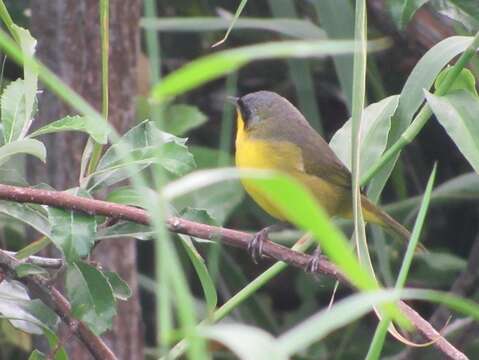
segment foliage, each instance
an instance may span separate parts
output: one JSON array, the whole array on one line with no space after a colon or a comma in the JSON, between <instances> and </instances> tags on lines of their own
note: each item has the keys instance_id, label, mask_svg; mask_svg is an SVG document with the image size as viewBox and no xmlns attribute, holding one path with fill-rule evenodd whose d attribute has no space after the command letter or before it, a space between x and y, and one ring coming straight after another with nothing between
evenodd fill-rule
<instances>
[{"instance_id":1,"label":"foliage","mask_svg":"<svg viewBox=\"0 0 479 360\"><path fill-rule=\"evenodd\" d=\"M405 79L394 79L404 84L401 91L385 91L391 87L367 66L376 62L375 53L392 44L382 39L369 39L364 1L357 0L355 10L340 11L341 5L320 1L305 6L319 17L319 25L299 17L305 14L284 1L269 2L275 19L249 17L246 0L241 2L234 15L160 18L151 13L141 22L146 31L153 84L149 97L138 99L138 123L120 137L108 123L108 34L102 26L102 55L103 103L101 115L35 60L36 41L27 29L16 26L1 0L0 16L10 35L0 30L0 48L22 66L22 76L1 87L0 106L1 112L0 183L28 186L22 175L21 156L33 156L49 164L43 141L49 135L68 131L83 132L90 137L83 154L81 176L78 187L67 191L90 199L108 191L107 201L145 208L151 216L151 226L122 221L110 223L101 217L58 208L0 201L1 227L12 232L11 220L23 223L45 236L23 247L15 246L19 260L36 253L51 242L60 252L65 265L65 287L73 315L99 335L111 329L119 301L127 301L133 294L119 275L89 261L89 256L98 240L126 238L155 241L156 332L159 355L174 359L186 351L191 359L209 359L213 351L206 344L206 338L223 344L240 359L307 357L330 356L339 346L345 358L379 358L381 353L396 354L400 349L396 340L384 339L388 330L398 340L408 342L388 324L392 321L406 329L410 326L397 307L398 299L419 299L444 305L478 321L477 293L468 298L448 295L430 288L448 291L459 270L466 271L464 241L458 253L452 244L426 243L430 252L413 258L418 240L428 238L428 222L434 222L435 211L426 212L436 204L478 199L479 145L477 74L473 56L479 44L479 34L466 33L477 29L479 9L463 1L388 1L388 8L399 30L406 26L426 3L462 24L461 36L450 36L427 50ZM351 117L331 137L330 146L352 172L356 198L360 198L360 185L369 185L368 194L376 203L391 175L394 184L406 183L406 172L395 166L404 147L427 131L426 122L438 123L475 173L464 175L456 171L441 186L432 187L443 166L441 161L433 171L422 196L406 190L405 198L387 208L416 220L406 254L386 243L368 250L359 204L353 199L357 257L342 231L300 184L281 173L212 168L232 165L229 142L223 138L217 149L215 118L232 111L217 105L207 93L222 86L218 80L228 74L259 69L252 79L268 85L268 66L286 58L300 107L316 129L327 129L315 76L330 71L324 57L334 57L334 67L340 85L328 79L341 93L344 119L351 108ZM325 310L332 286L325 279L322 287L304 275L273 280L287 265L278 263L250 281L241 258L220 247L215 238L200 239L181 234L170 239L164 223L168 216L178 216L204 224L255 228L268 221L244 196L238 179L249 178L301 230L309 233L359 292L353 295L341 290L341 299ZM214 45L228 46L237 39L239 29L257 34L266 29L293 40L271 42L268 34L260 34L266 42L221 50L202 49L189 62L161 78L161 62L174 57L168 53L159 55L156 31L173 37L184 31L203 32L226 30L223 40ZM53 349L57 346L58 316L42 301L30 297L24 283L11 279L0 281L0 314L17 329L30 334L44 334ZM72 114L32 131L37 110L39 79L75 110ZM267 285L287 298L301 293L301 307L282 315L259 289ZM14 270L19 280L29 276L54 277L38 265L23 263ZM347 326L354 333L354 325L367 330L372 341L358 340L333 331ZM374 329L360 318L373 310L382 319L373 338ZM201 103L190 90L197 89L208 106L199 108L192 103ZM312 243L299 240L292 249L303 251ZM395 289L384 288L388 278L397 278ZM355 24L355 40L345 40L343 34L352 35L350 25ZM255 88L240 78L239 90ZM413 280L419 282L420 291L406 288ZM31 351L30 359L46 358L37 350ZM109 19L102 1L102 24ZM231 137L226 124L220 136ZM68 358L61 348L54 357ZM244 313L254 314L246 325ZM227 316L229 323L214 324ZM470 354L479 354L475 343ZM459 54L459 59L451 66L447 65ZM170 6L180 13L180 4ZM235 268L246 274L233 275ZM321 297L321 311L315 297ZM421 170L431 168L420 162ZM375 87L374 97L368 88Z\"/></svg>"}]
</instances>

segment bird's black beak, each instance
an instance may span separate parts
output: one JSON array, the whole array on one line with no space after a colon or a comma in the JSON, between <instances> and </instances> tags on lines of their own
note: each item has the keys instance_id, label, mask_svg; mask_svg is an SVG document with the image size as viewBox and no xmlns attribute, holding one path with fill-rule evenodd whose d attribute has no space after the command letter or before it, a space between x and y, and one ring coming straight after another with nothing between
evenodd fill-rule
<instances>
[{"instance_id":1,"label":"bird's black beak","mask_svg":"<svg viewBox=\"0 0 479 360\"><path fill-rule=\"evenodd\" d=\"M236 106L238 102L238 100L241 98L232 96L226 96L226 101Z\"/></svg>"}]
</instances>

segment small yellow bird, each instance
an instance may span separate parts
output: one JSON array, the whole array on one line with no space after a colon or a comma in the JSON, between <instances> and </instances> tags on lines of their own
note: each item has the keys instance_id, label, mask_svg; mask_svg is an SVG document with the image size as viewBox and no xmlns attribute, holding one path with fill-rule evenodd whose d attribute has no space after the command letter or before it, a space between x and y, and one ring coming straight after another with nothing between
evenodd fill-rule
<instances>
[{"instance_id":1,"label":"small yellow bird","mask_svg":"<svg viewBox=\"0 0 479 360\"><path fill-rule=\"evenodd\" d=\"M237 168L270 169L285 172L306 186L330 216L338 216L351 219L352 213L351 174L320 135L311 127L299 110L283 97L271 91L258 91L236 99L237 117L236 148L235 160ZM399 235L401 239L408 240L411 234L408 230L362 195L362 203L363 215L366 221L377 224ZM245 179L241 181L247 192L268 214L281 221L287 220L280 210L254 186L252 182ZM262 245L272 227L267 227L256 234L250 243L249 250L255 261L262 255Z\"/></svg>"}]
</instances>

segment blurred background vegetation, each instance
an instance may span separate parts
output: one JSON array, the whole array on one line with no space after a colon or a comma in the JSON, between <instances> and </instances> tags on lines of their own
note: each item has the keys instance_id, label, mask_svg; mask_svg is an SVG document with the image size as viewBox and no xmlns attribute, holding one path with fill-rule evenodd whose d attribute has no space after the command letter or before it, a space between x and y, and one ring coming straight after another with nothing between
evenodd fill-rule
<instances>
[{"instance_id":1,"label":"blurred background vegetation","mask_svg":"<svg viewBox=\"0 0 479 360\"><path fill-rule=\"evenodd\" d=\"M249 1L227 41L215 48L210 47L223 37L239 2L227 0L177 0L171 1L148 2L141 23L143 53L139 61L138 77L137 120L141 121L155 113L146 100L151 83L194 59L220 50L267 41L292 38L316 38L353 39L354 4L347 0L277 0ZM212 168L231 165L234 148L234 108L225 101L227 95L241 95L263 89L277 92L297 105L311 123L328 141L350 116L352 80L352 54L333 58L315 59L268 60L252 63L220 80L213 81L176 99L174 108L161 119L163 128L179 136L187 136L190 151L194 154L198 168ZM411 228L419 205L410 200L423 193L434 161L438 163L436 186L454 180L454 190L446 196L434 198L421 240L435 255L421 258L413 265L408 285L447 290L466 266L472 245L478 239L479 185L477 179L460 177L471 172L471 167L437 121L429 121L415 141L405 149L382 196L382 202L392 215ZM425 52L444 38L456 34L468 34L479 25L479 8L474 1L431 1L405 19L399 9L404 1L370 0L368 4L369 38L387 37L393 40L391 48L368 57L367 99L370 104L400 92L413 67ZM263 289L230 315L244 323L258 326L274 334L278 334L327 305L330 301L334 281L321 277L317 279L293 269L289 269L275 278ZM212 217L209 221L230 228L256 231L274 222L243 191L237 183L226 182L176 201L179 209L185 206L206 209ZM256 266L244 251L199 244L198 249L207 260L211 273L215 276L220 302L224 301L272 264L267 260ZM377 321L371 314L366 321L354 322L296 358L313 359L356 359L367 352ZM142 306L147 347L155 345L154 302L152 279L154 271L152 242L137 242ZM468 353L479 358L479 326L468 324L469 330L460 332L456 343L461 343ZM387 241L390 269L378 268L379 276L387 282L401 265L402 249L394 243ZM11 0L5 2L16 23L29 28L30 1ZM180 253L192 287L199 300L202 292L193 269L184 252ZM21 70L7 59L3 73L4 79L16 79ZM15 225L2 228L10 242L22 237ZM383 353L390 356L403 347L397 341L389 340ZM473 280L465 289L471 298L477 299L477 274L472 274ZM416 307L427 318L435 311L435 306L418 302ZM437 353L427 350L417 350L413 358L437 358ZM469 68L478 78L479 62L476 57ZM350 294L350 290L340 286L336 298ZM287 232L278 240L287 242L296 238ZM151 61L158 61L157 74L150 72ZM151 50L158 51L159 57L152 60L147 55ZM205 310L205 304L198 300L199 309ZM12 341L3 337L3 343ZM349 224L342 223L347 231Z\"/></svg>"}]
</instances>

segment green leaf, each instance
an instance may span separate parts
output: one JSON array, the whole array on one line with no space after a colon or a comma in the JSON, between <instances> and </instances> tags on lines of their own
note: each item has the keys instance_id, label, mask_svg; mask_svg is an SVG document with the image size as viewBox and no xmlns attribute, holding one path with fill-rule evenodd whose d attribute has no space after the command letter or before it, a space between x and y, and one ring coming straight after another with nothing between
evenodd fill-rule
<instances>
[{"instance_id":1,"label":"green leaf","mask_svg":"<svg viewBox=\"0 0 479 360\"><path fill-rule=\"evenodd\" d=\"M107 196L106 200L110 202L114 202L119 204L130 205L138 207L142 207L144 203L142 197L147 195L152 196L156 196L154 190L150 189L143 189L141 194L132 187L118 187L110 192Z\"/></svg>"},{"instance_id":2,"label":"green leaf","mask_svg":"<svg viewBox=\"0 0 479 360\"><path fill-rule=\"evenodd\" d=\"M13 280L5 280L0 283L0 313L6 317L11 318L10 323L18 329L33 334L43 334L43 326L55 330L60 318L50 309L39 300L31 300L24 285L17 281Z\"/></svg>"},{"instance_id":3,"label":"green leaf","mask_svg":"<svg viewBox=\"0 0 479 360\"><path fill-rule=\"evenodd\" d=\"M178 209L189 208L205 209L216 223L222 225L229 217L237 207L243 200L245 195L243 188L237 179L233 179L214 184L203 188L199 191L192 192L174 199L173 205ZM194 156L199 168L212 168L217 167L219 157L224 155L224 158L231 158L230 154L224 154L214 149L204 147L192 146L190 150ZM232 164L232 158L227 163Z\"/></svg>"},{"instance_id":4,"label":"green leaf","mask_svg":"<svg viewBox=\"0 0 479 360\"><path fill-rule=\"evenodd\" d=\"M102 271L103 275L105 276L109 283L113 291L113 294L116 299L127 301L131 296L132 292L127 283L122 279L120 277L117 273L108 271Z\"/></svg>"},{"instance_id":5,"label":"green leaf","mask_svg":"<svg viewBox=\"0 0 479 360\"><path fill-rule=\"evenodd\" d=\"M150 226L129 222L119 222L115 224L106 228L103 228L98 231L96 235L96 240L109 239L114 239L128 237L134 238L140 240L151 240L154 234Z\"/></svg>"},{"instance_id":6,"label":"green leaf","mask_svg":"<svg viewBox=\"0 0 479 360\"><path fill-rule=\"evenodd\" d=\"M77 116L67 116L61 119L48 124L30 134L29 137L34 137L45 134L69 131L80 131L89 134L97 143L104 144L108 141L109 128L105 122L99 122L94 119L88 117L76 115Z\"/></svg>"},{"instance_id":7,"label":"green leaf","mask_svg":"<svg viewBox=\"0 0 479 360\"><path fill-rule=\"evenodd\" d=\"M46 149L44 145L40 141L33 139L24 139L22 140L18 140L7 144L0 147L0 165L6 162L11 156L21 154L28 154L36 157L43 162L47 161L46 160Z\"/></svg>"},{"instance_id":8,"label":"green leaf","mask_svg":"<svg viewBox=\"0 0 479 360\"><path fill-rule=\"evenodd\" d=\"M239 359L244 360L270 359L271 360L286 360L289 358L286 353L279 349L273 336L262 329L250 326L238 324L218 324L212 326L204 327L201 332L208 338L221 343L231 350Z\"/></svg>"},{"instance_id":9,"label":"green leaf","mask_svg":"<svg viewBox=\"0 0 479 360\"><path fill-rule=\"evenodd\" d=\"M187 207L181 211L180 214L181 217L188 220L214 226L219 226L219 225L216 220L212 217L208 211L209 210Z\"/></svg>"},{"instance_id":10,"label":"green leaf","mask_svg":"<svg viewBox=\"0 0 479 360\"><path fill-rule=\"evenodd\" d=\"M6 144L25 137L26 134L32 122L35 109L37 86L37 75L36 70L30 67L24 67L24 79L18 79L7 86L1 98L1 117L4 129L4 138ZM19 44L23 53L30 56L34 54L36 44L36 40L30 35L29 31L14 24L12 27L17 35Z\"/></svg>"},{"instance_id":11,"label":"green leaf","mask_svg":"<svg viewBox=\"0 0 479 360\"><path fill-rule=\"evenodd\" d=\"M3 213L31 226L33 228L46 236L50 236L50 225L47 217L44 210L39 206L32 205L28 204L22 204L14 202L0 200L0 213Z\"/></svg>"},{"instance_id":12,"label":"green leaf","mask_svg":"<svg viewBox=\"0 0 479 360\"><path fill-rule=\"evenodd\" d=\"M46 358L45 354L37 350L33 350L33 351L30 355L28 359L29 360L46 360Z\"/></svg>"},{"instance_id":13,"label":"green leaf","mask_svg":"<svg viewBox=\"0 0 479 360\"><path fill-rule=\"evenodd\" d=\"M406 281L419 240L425 220L430 201L437 168L435 164L429 178L417 218L416 219L412 233L408 243L407 249L402 261L400 270L396 280L395 287L396 289L400 289L404 288ZM379 359L381 353L384 346L384 341L389 328L390 320L387 316L381 319L379 324L376 329L375 333L368 352L367 360Z\"/></svg>"},{"instance_id":14,"label":"green leaf","mask_svg":"<svg viewBox=\"0 0 479 360\"><path fill-rule=\"evenodd\" d=\"M48 237L44 236L39 239L35 241L31 242L31 243L24 247L15 254L15 257L20 260L28 257L37 253L43 249L51 243L51 241Z\"/></svg>"},{"instance_id":15,"label":"green leaf","mask_svg":"<svg viewBox=\"0 0 479 360\"><path fill-rule=\"evenodd\" d=\"M351 53L354 47L354 42L345 40L331 41L325 40L320 42L314 41L291 41L264 43L257 45L253 45L235 49L218 52L198 59L191 62L166 76L160 83L155 85L152 90L151 95L152 100L158 102L185 92L233 71L254 60L261 60L275 58L286 58L290 57L299 58ZM379 50L387 46L387 42L382 40L369 42L369 50Z\"/></svg>"},{"instance_id":16,"label":"green leaf","mask_svg":"<svg viewBox=\"0 0 479 360\"><path fill-rule=\"evenodd\" d=\"M433 187L436 175L436 170L437 168L435 164L428 181L421 204L420 209L413 228L406 252L404 255L399 274L397 278L395 288L402 288L405 286L407 277L414 255L423 228L430 202Z\"/></svg>"},{"instance_id":17,"label":"green leaf","mask_svg":"<svg viewBox=\"0 0 479 360\"><path fill-rule=\"evenodd\" d=\"M264 30L276 32L289 37L301 39L324 39L325 35L323 30L307 20L286 18L277 19L244 17L237 20L235 26L235 30L252 29ZM157 17L153 18L143 18L140 22L140 26L146 29L153 29L162 32L199 32L223 30L229 28L230 20L219 17Z\"/></svg>"},{"instance_id":18,"label":"green leaf","mask_svg":"<svg viewBox=\"0 0 479 360\"><path fill-rule=\"evenodd\" d=\"M457 90L463 90L467 91L476 96L479 96L476 87L476 80L473 73L467 68L463 68L460 73L451 86L448 91L448 94ZM434 84L435 89L439 88L448 74L452 68L451 66L448 66L440 72Z\"/></svg>"},{"instance_id":19,"label":"green leaf","mask_svg":"<svg viewBox=\"0 0 479 360\"><path fill-rule=\"evenodd\" d=\"M168 107L163 115L163 124L162 129L168 133L179 136L183 135L189 131L200 126L206 122L207 118L197 107L184 104L176 104Z\"/></svg>"},{"instance_id":20,"label":"green leaf","mask_svg":"<svg viewBox=\"0 0 479 360\"><path fill-rule=\"evenodd\" d=\"M25 179L19 172L17 169L12 169L3 167L1 168L0 169L0 176L1 182L2 184L20 186L26 187L30 185L28 183Z\"/></svg>"},{"instance_id":21,"label":"green leaf","mask_svg":"<svg viewBox=\"0 0 479 360\"><path fill-rule=\"evenodd\" d=\"M418 254L417 259L424 262L432 271L456 272L464 270L467 265L467 261L460 257L451 253L443 252L433 252L425 254Z\"/></svg>"},{"instance_id":22,"label":"green leaf","mask_svg":"<svg viewBox=\"0 0 479 360\"><path fill-rule=\"evenodd\" d=\"M16 275L20 278L30 275L43 275L48 274L48 270L47 272L44 268L34 264L25 263L18 265L15 269Z\"/></svg>"},{"instance_id":23,"label":"green leaf","mask_svg":"<svg viewBox=\"0 0 479 360\"><path fill-rule=\"evenodd\" d=\"M406 290L376 290L364 293L356 294L338 302L331 307L312 316L302 323L289 330L278 338L277 346L288 354L293 354L297 352L302 351L313 343L320 340L333 331L355 320L371 311L375 307L383 303L394 301L399 299L408 300L416 299L429 301L446 305L451 309L462 313L479 320L479 306L471 300L452 295L450 293L428 290L404 289Z\"/></svg>"},{"instance_id":24,"label":"green leaf","mask_svg":"<svg viewBox=\"0 0 479 360\"><path fill-rule=\"evenodd\" d=\"M200 254L199 254L189 236L178 234L181 240L183 246L188 255L191 262L200 281L202 287L206 302L208 310L210 314L215 310L218 300L215 286L214 282L209 273L204 260Z\"/></svg>"},{"instance_id":25,"label":"green leaf","mask_svg":"<svg viewBox=\"0 0 479 360\"><path fill-rule=\"evenodd\" d=\"M98 335L111 328L112 324L112 320L116 313L115 302L113 291L107 279L104 274L95 268L81 261L78 261L68 266L66 281L66 289L71 303L73 316L87 323L91 330Z\"/></svg>"},{"instance_id":26,"label":"green leaf","mask_svg":"<svg viewBox=\"0 0 479 360\"><path fill-rule=\"evenodd\" d=\"M429 105L439 121L464 156L469 162L475 171L479 173L479 123L477 120L477 114L479 114L479 98L464 90L460 90L441 97L432 94L426 91L426 97Z\"/></svg>"},{"instance_id":27,"label":"green leaf","mask_svg":"<svg viewBox=\"0 0 479 360\"><path fill-rule=\"evenodd\" d=\"M95 240L96 226L97 226L95 217L83 214L78 212L51 207L49 205L48 210L49 219L51 226L51 232L50 237L55 246L61 250L64 255L67 262L72 263L80 258L88 255Z\"/></svg>"},{"instance_id":28,"label":"green leaf","mask_svg":"<svg viewBox=\"0 0 479 360\"><path fill-rule=\"evenodd\" d=\"M44 334L48 341L48 343L50 347L50 349L55 349L59 346L58 350L56 351L54 360L68 360L69 358L64 348L60 343L60 341L57 336L55 332L52 331L47 328L44 329Z\"/></svg>"},{"instance_id":29,"label":"green leaf","mask_svg":"<svg viewBox=\"0 0 479 360\"><path fill-rule=\"evenodd\" d=\"M418 62L409 76L400 94L399 104L395 115L391 123L391 127L388 139L388 147L395 143L410 124L414 115L424 101L424 94L423 90L431 87L440 71L456 56L465 51L472 41L473 37L453 36L443 40L431 48L426 53ZM371 198L377 198L387 181L393 169L399 155L396 155L372 180L368 189L368 196Z\"/></svg>"},{"instance_id":30,"label":"green leaf","mask_svg":"<svg viewBox=\"0 0 479 360\"><path fill-rule=\"evenodd\" d=\"M399 99L399 95L394 95L384 99L365 108L362 121L360 142L361 146L360 159L361 163L360 168L360 173L362 174L379 159L386 147L388 134L390 129L391 118L397 108ZM330 141L330 145L335 153L350 170L351 168L351 119L349 119L334 135Z\"/></svg>"},{"instance_id":31,"label":"green leaf","mask_svg":"<svg viewBox=\"0 0 479 360\"><path fill-rule=\"evenodd\" d=\"M35 107L38 83L38 75L36 66L25 66L25 62L23 67L24 77L24 117L22 120L23 124L22 137L25 136L32 123ZM37 42L31 35L29 31L14 24L11 28L16 32L18 41L22 52L24 56L32 56L34 55Z\"/></svg>"},{"instance_id":32,"label":"green leaf","mask_svg":"<svg viewBox=\"0 0 479 360\"><path fill-rule=\"evenodd\" d=\"M131 175L125 168L133 164L137 165L137 169L141 170L147 167L153 163L157 163L170 172L176 175L181 175L193 169L195 165L193 157L189 152L185 144L187 139L179 138L173 135L161 131L151 122L145 121L131 129L120 139L120 143L114 144L107 150L100 161L96 171L92 176L85 179L84 182L92 180L92 184L88 188L92 189L101 184L107 185L111 185L127 178ZM130 157L134 160L128 161L118 155L120 146L129 146L130 150Z\"/></svg>"},{"instance_id":33,"label":"green leaf","mask_svg":"<svg viewBox=\"0 0 479 360\"><path fill-rule=\"evenodd\" d=\"M5 88L1 97L1 117L3 128L4 143L7 144L16 140L25 135L24 130L25 122L25 101L24 80L18 79L12 82Z\"/></svg>"}]
</instances>

